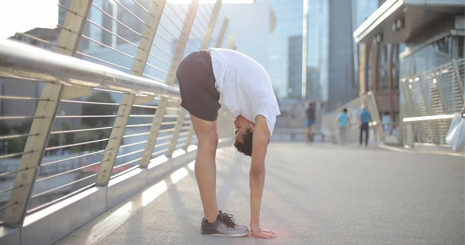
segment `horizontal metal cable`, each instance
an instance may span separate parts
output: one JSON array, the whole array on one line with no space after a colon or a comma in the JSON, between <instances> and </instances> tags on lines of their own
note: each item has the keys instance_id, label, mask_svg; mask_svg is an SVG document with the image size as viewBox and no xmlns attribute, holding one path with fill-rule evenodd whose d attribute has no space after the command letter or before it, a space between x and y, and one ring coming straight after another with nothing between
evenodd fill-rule
<instances>
[{"instance_id":1,"label":"horizontal metal cable","mask_svg":"<svg viewBox=\"0 0 465 245\"><path fill-rule=\"evenodd\" d=\"M163 53L171 58L173 58L173 55L172 55L164 50L160 47L157 45L153 43L151 44L159 50L163 52Z\"/></svg>"},{"instance_id":2,"label":"horizontal metal cable","mask_svg":"<svg viewBox=\"0 0 465 245\"><path fill-rule=\"evenodd\" d=\"M189 133L189 131L185 131L187 132L183 132L179 134L179 136L186 135L190 134Z\"/></svg>"},{"instance_id":3,"label":"horizontal metal cable","mask_svg":"<svg viewBox=\"0 0 465 245\"><path fill-rule=\"evenodd\" d=\"M172 45L173 43L169 41L164 37L163 38L163 34L162 36L157 30L156 34L156 38L158 36L164 40L167 44Z\"/></svg>"},{"instance_id":4,"label":"horizontal metal cable","mask_svg":"<svg viewBox=\"0 0 465 245\"><path fill-rule=\"evenodd\" d=\"M74 14L75 15L80 16L78 17L83 17L83 16L74 11L70 9L65 6L58 3L57 6L66 10L69 12Z\"/></svg>"},{"instance_id":5,"label":"horizontal metal cable","mask_svg":"<svg viewBox=\"0 0 465 245\"><path fill-rule=\"evenodd\" d=\"M155 16L151 14L150 11L143 6L137 1L136 0L132 0L132 1L147 13L153 17ZM151 3L155 4L154 2Z\"/></svg>"},{"instance_id":6,"label":"horizontal metal cable","mask_svg":"<svg viewBox=\"0 0 465 245\"><path fill-rule=\"evenodd\" d=\"M50 132L51 135L56 134L76 133L81 132L92 131L109 130L107 129L119 128L119 126L115 127L108 127L94 128L78 129L74 130L70 130L56 131Z\"/></svg>"},{"instance_id":7,"label":"horizontal metal cable","mask_svg":"<svg viewBox=\"0 0 465 245\"><path fill-rule=\"evenodd\" d=\"M178 36L177 38L172 32L171 34L170 30L161 23L159 23L159 27L160 25L164 30L165 28L166 32L176 40L178 40Z\"/></svg>"},{"instance_id":8,"label":"horizontal metal cable","mask_svg":"<svg viewBox=\"0 0 465 245\"><path fill-rule=\"evenodd\" d=\"M116 106L123 105L125 104L115 103L111 103L97 102L87 101L71 100L61 100L61 102L74 103L81 104L85 104L102 105L107 105Z\"/></svg>"},{"instance_id":9,"label":"horizontal metal cable","mask_svg":"<svg viewBox=\"0 0 465 245\"><path fill-rule=\"evenodd\" d=\"M68 161L77 159L93 155L101 154L112 150L112 148L110 149L102 150L90 153L77 156L64 159L62 159L54 161L43 163L39 166L44 167L55 164Z\"/></svg>"},{"instance_id":10,"label":"horizontal metal cable","mask_svg":"<svg viewBox=\"0 0 465 245\"><path fill-rule=\"evenodd\" d=\"M172 137L171 133L170 135L168 135L160 137L157 138L157 142L159 140L168 139Z\"/></svg>"},{"instance_id":11,"label":"horizontal metal cable","mask_svg":"<svg viewBox=\"0 0 465 245\"><path fill-rule=\"evenodd\" d=\"M165 148L165 149L157 151L152 153L152 156L154 156L164 152L167 152L168 150L168 148Z\"/></svg>"},{"instance_id":12,"label":"horizontal metal cable","mask_svg":"<svg viewBox=\"0 0 465 245\"><path fill-rule=\"evenodd\" d=\"M0 177L1 177L12 174L27 170L28 169L27 167L23 169L20 169L12 171L0 173Z\"/></svg>"},{"instance_id":13,"label":"horizontal metal cable","mask_svg":"<svg viewBox=\"0 0 465 245\"><path fill-rule=\"evenodd\" d=\"M96 173L88 176L75 181L62 185L55 188L51 189L47 191L42 192L38 194L31 196L31 198L36 198L52 192L67 186L72 185L74 184L82 181L93 177L98 175L98 173Z\"/></svg>"},{"instance_id":14,"label":"horizontal metal cable","mask_svg":"<svg viewBox=\"0 0 465 245\"><path fill-rule=\"evenodd\" d=\"M152 118L156 116L154 115L129 115L129 117L138 118Z\"/></svg>"},{"instance_id":15,"label":"horizontal metal cable","mask_svg":"<svg viewBox=\"0 0 465 245\"><path fill-rule=\"evenodd\" d=\"M158 106L154 106L140 105L133 105L133 107L143 108L154 109L158 109Z\"/></svg>"},{"instance_id":16,"label":"horizontal metal cable","mask_svg":"<svg viewBox=\"0 0 465 245\"><path fill-rule=\"evenodd\" d=\"M176 125L177 122L175 121L171 122L162 122L161 125Z\"/></svg>"},{"instance_id":17,"label":"horizontal metal cable","mask_svg":"<svg viewBox=\"0 0 465 245\"><path fill-rule=\"evenodd\" d=\"M87 19L88 22L94 25L116 37L137 48L140 49L140 47L132 42L113 32L100 25L93 21L89 19Z\"/></svg>"},{"instance_id":18,"label":"horizontal metal cable","mask_svg":"<svg viewBox=\"0 0 465 245\"><path fill-rule=\"evenodd\" d=\"M28 151L30 152L25 152L17 153L2 155L0 156L0 160L4 159L9 158L20 156L34 152L32 151Z\"/></svg>"},{"instance_id":19,"label":"horizontal metal cable","mask_svg":"<svg viewBox=\"0 0 465 245\"><path fill-rule=\"evenodd\" d=\"M198 12L200 13L199 17L200 16L199 20L202 19L202 21L205 21L205 27L208 28L209 20L207 16L209 14L205 13L205 15L202 11L202 7L201 9L200 7ZM207 11L206 9L205 11Z\"/></svg>"},{"instance_id":20,"label":"horizontal metal cable","mask_svg":"<svg viewBox=\"0 0 465 245\"><path fill-rule=\"evenodd\" d=\"M10 135L0 136L0 140L7 140L17 138L25 137L34 136L38 136L38 134L25 134L21 135Z\"/></svg>"},{"instance_id":21,"label":"horizontal metal cable","mask_svg":"<svg viewBox=\"0 0 465 245\"><path fill-rule=\"evenodd\" d=\"M142 35L125 24L115 18L110 14L106 12L102 9L94 4L91 5L100 11L104 14L109 17L113 20L126 28L139 36L143 37Z\"/></svg>"},{"instance_id":22,"label":"horizontal metal cable","mask_svg":"<svg viewBox=\"0 0 465 245\"><path fill-rule=\"evenodd\" d=\"M119 147L120 149L123 148L129 147L137 145L144 144L148 141L146 140L142 140L144 141L141 141L125 145Z\"/></svg>"},{"instance_id":23,"label":"horizontal metal cable","mask_svg":"<svg viewBox=\"0 0 465 245\"><path fill-rule=\"evenodd\" d=\"M94 163L83 166L73 169L56 174L41 178L36 180L36 183L51 179L57 177L74 172L90 167L101 164L102 163L109 161L110 160L103 160L105 161L101 161Z\"/></svg>"},{"instance_id":24,"label":"horizontal metal cable","mask_svg":"<svg viewBox=\"0 0 465 245\"><path fill-rule=\"evenodd\" d=\"M157 56L150 52L149 51L149 55L153 57L167 65L170 66L170 64L166 61Z\"/></svg>"},{"instance_id":25,"label":"horizontal metal cable","mask_svg":"<svg viewBox=\"0 0 465 245\"><path fill-rule=\"evenodd\" d=\"M148 66L154 69L163 73L168 74L168 71L163 70L159 68L148 63L146 63L146 66Z\"/></svg>"},{"instance_id":26,"label":"horizontal metal cable","mask_svg":"<svg viewBox=\"0 0 465 245\"><path fill-rule=\"evenodd\" d=\"M167 19L173 24L176 29L178 29L182 34L182 32L181 28L177 26L177 24L167 15L169 14L166 14L163 10L163 13L166 18Z\"/></svg>"},{"instance_id":27,"label":"horizontal metal cable","mask_svg":"<svg viewBox=\"0 0 465 245\"><path fill-rule=\"evenodd\" d=\"M91 144L101 142L108 141L114 139L116 139L116 137L112 138L108 138L97 140L84 142L72 144L57 146L53 147L49 147L44 150L48 151L60 149L68 148L78 146Z\"/></svg>"},{"instance_id":28,"label":"horizontal metal cable","mask_svg":"<svg viewBox=\"0 0 465 245\"><path fill-rule=\"evenodd\" d=\"M141 124L127 125L126 128L139 127L149 127L153 125L152 123L149 123L145 124Z\"/></svg>"},{"instance_id":29,"label":"horizontal metal cable","mask_svg":"<svg viewBox=\"0 0 465 245\"><path fill-rule=\"evenodd\" d=\"M167 4L168 6L171 10L181 22L182 23L184 22L185 18L183 18L180 16L178 14L170 4ZM185 16L187 16L186 14Z\"/></svg>"},{"instance_id":30,"label":"horizontal metal cable","mask_svg":"<svg viewBox=\"0 0 465 245\"><path fill-rule=\"evenodd\" d=\"M42 43L57 47L61 48L66 49L66 48L59 45L55 43L50 42L46 40L41 39L37 37L30 35L24 33L16 32L17 35L23 36L37 41Z\"/></svg>"},{"instance_id":31,"label":"horizontal metal cable","mask_svg":"<svg viewBox=\"0 0 465 245\"><path fill-rule=\"evenodd\" d=\"M11 191L15 189L17 189L23 187L23 185L19 185L19 186L14 187L3 190L0 190L0 194Z\"/></svg>"},{"instance_id":32,"label":"horizontal metal cable","mask_svg":"<svg viewBox=\"0 0 465 245\"><path fill-rule=\"evenodd\" d=\"M145 21L144 22L141 18L140 19L137 15L127 8L122 4L116 0L111 0L114 2L129 13L130 14L136 18L138 20L145 25L146 24ZM149 26L148 26L149 28L151 27Z\"/></svg>"},{"instance_id":33,"label":"horizontal metal cable","mask_svg":"<svg viewBox=\"0 0 465 245\"><path fill-rule=\"evenodd\" d=\"M0 206L0 210L2 210L17 204L19 203L16 201L15 202L1 207Z\"/></svg>"},{"instance_id":34,"label":"horizontal metal cable","mask_svg":"<svg viewBox=\"0 0 465 245\"><path fill-rule=\"evenodd\" d=\"M118 165L113 167L113 169L116 169L124 166L129 165L133 163L141 160L142 158L143 157L139 158L138 158L128 162Z\"/></svg>"},{"instance_id":35,"label":"horizontal metal cable","mask_svg":"<svg viewBox=\"0 0 465 245\"><path fill-rule=\"evenodd\" d=\"M175 128L171 128L169 129L159 130L159 133L170 132L175 130Z\"/></svg>"},{"instance_id":36,"label":"horizontal metal cable","mask_svg":"<svg viewBox=\"0 0 465 245\"><path fill-rule=\"evenodd\" d=\"M145 149L141 149L141 150L134 151L126 154L120 155L116 157L117 159L120 158L136 154L137 153L139 153L145 151Z\"/></svg>"},{"instance_id":37,"label":"horizontal metal cable","mask_svg":"<svg viewBox=\"0 0 465 245\"><path fill-rule=\"evenodd\" d=\"M183 7L183 5L178 5L180 9L181 9L185 16L187 16L187 9L186 11Z\"/></svg>"},{"instance_id":38,"label":"horizontal metal cable","mask_svg":"<svg viewBox=\"0 0 465 245\"><path fill-rule=\"evenodd\" d=\"M164 118L177 118L180 116L176 115L165 115Z\"/></svg>"},{"instance_id":39,"label":"horizontal metal cable","mask_svg":"<svg viewBox=\"0 0 465 245\"><path fill-rule=\"evenodd\" d=\"M55 117L56 118L110 118L121 117L123 116L113 115L60 115Z\"/></svg>"},{"instance_id":40,"label":"horizontal metal cable","mask_svg":"<svg viewBox=\"0 0 465 245\"><path fill-rule=\"evenodd\" d=\"M60 29L62 30L60 31L66 30L68 32L79 35L80 34L68 28L58 25L55 26ZM71 49L66 49L69 50Z\"/></svg>"},{"instance_id":41,"label":"horizontal metal cable","mask_svg":"<svg viewBox=\"0 0 465 245\"><path fill-rule=\"evenodd\" d=\"M45 99L29 97L12 96L8 96L0 95L0 99L17 100L23 100L40 101L50 101L49 99Z\"/></svg>"},{"instance_id":42,"label":"horizontal metal cable","mask_svg":"<svg viewBox=\"0 0 465 245\"><path fill-rule=\"evenodd\" d=\"M151 76L145 73L143 73L143 77L144 76L148 78L152 79L156 81L158 81L162 83L166 83L166 81L162 80L162 79Z\"/></svg>"},{"instance_id":43,"label":"horizontal metal cable","mask_svg":"<svg viewBox=\"0 0 465 245\"><path fill-rule=\"evenodd\" d=\"M128 138L133 137L142 136L150 134L150 132L145 132L147 133L141 133L128 135L124 135L123 138Z\"/></svg>"},{"instance_id":44,"label":"horizontal metal cable","mask_svg":"<svg viewBox=\"0 0 465 245\"><path fill-rule=\"evenodd\" d=\"M1 115L0 120L7 120L22 119L31 119L42 118L42 119L46 117L41 116L43 117L27 116L2 116Z\"/></svg>"},{"instance_id":45,"label":"horizontal metal cable","mask_svg":"<svg viewBox=\"0 0 465 245\"><path fill-rule=\"evenodd\" d=\"M166 142L158 144L155 145L154 148L159 148L160 147L169 145L171 142L169 141Z\"/></svg>"},{"instance_id":46,"label":"horizontal metal cable","mask_svg":"<svg viewBox=\"0 0 465 245\"><path fill-rule=\"evenodd\" d=\"M194 28L192 29L191 32L192 36L199 41L202 40L204 39L200 37L198 37L203 35L202 34L202 32L200 28L195 25L193 25ZM197 33L197 34L196 33L192 31L193 30L195 29L195 30L199 32ZM198 36L197 35L198 33L198 35L200 36ZM194 41L196 41L195 39Z\"/></svg>"},{"instance_id":47,"label":"horizontal metal cable","mask_svg":"<svg viewBox=\"0 0 465 245\"><path fill-rule=\"evenodd\" d=\"M125 92L113 90L100 88L94 88L94 90L99 91L107 92L111 93L126 94L130 94L127 92Z\"/></svg>"},{"instance_id":48,"label":"horizontal metal cable","mask_svg":"<svg viewBox=\"0 0 465 245\"><path fill-rule=\"evenodd\" d=\"M114 63L109 62L93 56L80 52L81 51L76 51L76 53L81 55L98 61L103 63L117 67L128 71L131 71L131 69L120 65L118 65Z\"/></svg>"},{"instance_id":49,"label":"horizontal metal cable","mask_svg":"<svg viewBox=\"0 0 465 245\"><path fill-rule=\"evenodd\" d=\"M82 37L95 43L99 44L101 46L111 50L127 57L135 60L139 60L138 59L134 59L136 58L128 54L118 50L114 48L100 42L84 35L82 35Z\"/></svg>"},{"instance_id":50,"label":"horizontal metal cable","mask_svg":"<svg viewBox=\"0 0 465 245\"><path fill-rule=\"evenodd\" d=\"M85 186L86 187L80 188L70 193L53 200L53 201L48 202L32 209L28 210L27 209L27 214L30 214L36 212L52 205L56 203L69 198L90 188L90 187L95 186L95 183L93 183L93 184Z\"/></svg>"}]
</instances>

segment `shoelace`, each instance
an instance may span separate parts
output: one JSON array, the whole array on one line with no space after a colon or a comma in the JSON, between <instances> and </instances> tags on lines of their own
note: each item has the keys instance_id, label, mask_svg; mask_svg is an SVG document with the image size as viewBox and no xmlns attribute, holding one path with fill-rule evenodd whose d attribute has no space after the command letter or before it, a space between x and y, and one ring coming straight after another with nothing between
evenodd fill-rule
<instances>
[{"instance_id":1,"label":"shoelace","mask_svg":"<svg viewBox=\"0 0 465 245\"><path fill-rule=\"evenodd\" d=\"M223 213L223 220L224 220L226 225L229 227L234 228L236 226L235 221L233 217L233 215L225 213Z\"/></svg>"}]
</instances>

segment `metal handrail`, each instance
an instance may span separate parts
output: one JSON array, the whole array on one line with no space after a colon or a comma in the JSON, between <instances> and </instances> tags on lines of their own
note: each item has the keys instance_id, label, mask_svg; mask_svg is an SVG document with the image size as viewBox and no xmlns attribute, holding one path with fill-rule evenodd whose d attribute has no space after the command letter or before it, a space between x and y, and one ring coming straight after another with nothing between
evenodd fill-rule
<instances>
[{"instance_id":1,"label":"metal handrail","mask_svg":"<svg viewBox=\"0 0 465 245\"><path fill-rule=\"evenodd\" d=\"M139 93L151 95L158 95L173 98L179 98L179 90L175 88L159 82L144 78L124 73L114 69L68 56L62 55L20 43L8 40L2 40L0 43L0 67L12 68L24 72L33 72L39 75L45 75L54 79L60 83L73 85L114 89L135 93ZM8 76L8 74L3 74L0 70L0 75ZM22 77L33 80L33 77Z\"/></svg>"}]
</instances>

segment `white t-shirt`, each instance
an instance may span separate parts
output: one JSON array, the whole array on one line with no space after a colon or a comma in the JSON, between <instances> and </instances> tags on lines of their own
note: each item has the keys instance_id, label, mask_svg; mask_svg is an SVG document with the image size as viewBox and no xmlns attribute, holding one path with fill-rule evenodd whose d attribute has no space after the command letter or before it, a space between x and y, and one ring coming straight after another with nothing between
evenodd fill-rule
<instances>
[{"instance_id":1,"label":"white t-shirt","mask_svg":"<svg viewBox=\"0 0 465 245\"><path fill-rule=\"evenodd\" d=\"M266 119L268 128L271 136L276 120L276 116L280 114L278 104L272 86L271 80L265 69L257 62L251 58L237 51L226 49L210 49L213 71L216 81L215 85L220 95L220 104L228 109L234 120L237 116L241 115L251 122L255 122L256 115L263 115Z\"/></svg>"}]
</instances>

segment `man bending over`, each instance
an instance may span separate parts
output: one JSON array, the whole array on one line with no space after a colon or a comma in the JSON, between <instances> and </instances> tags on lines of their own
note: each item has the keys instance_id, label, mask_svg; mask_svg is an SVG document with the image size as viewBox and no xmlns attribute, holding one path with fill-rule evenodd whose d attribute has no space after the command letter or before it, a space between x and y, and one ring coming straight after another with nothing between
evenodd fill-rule
<instances>
[{"instance_id":1,"label":"man bending over","mask_svg":"<svg viewBox=\"0 0 465 245\"><path fill-rule=\"evenodd\" d=\"M247 56L236 51L224 49L209 49L211 50L191 53L180 64L176 74L179 82L182 101L181 105L189 112L194 130L198 140L198 145L195 170L204 212L204 218L201 224L201 230L202 234L232 237L249 235L249 229L245 226L237 225L231 215L219 210L216 198L216 166L215 159L218 141L217 126L218 111L221 105L227 108L235 121L235 147L241 152L251 157L250 180L250 206L251 210L250 225L250 234L255 237L264 238L272 238L276 236L274 232L260 227L260 210L265 178L265 159L267 148L276 119L280 113L269 75L259 63Z\"/></svg>"}]
</instances>

